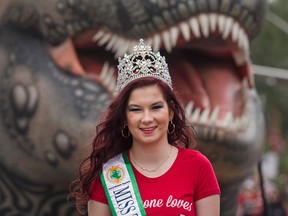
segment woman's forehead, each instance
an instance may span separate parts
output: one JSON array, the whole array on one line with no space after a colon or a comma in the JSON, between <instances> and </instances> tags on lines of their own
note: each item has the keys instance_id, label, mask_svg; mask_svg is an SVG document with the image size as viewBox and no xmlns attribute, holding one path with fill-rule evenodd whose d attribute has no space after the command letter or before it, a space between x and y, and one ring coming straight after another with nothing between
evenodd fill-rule
<instances>
[{"instance_id":1,"label":"woman's forehead","mask_svg":"<svg viewBox=\"0 0 288 216\"><path fill-rule=\"evenodd\" d=\"M165 99L162 91L158 85L150 85L148 86L140 87L133 90L130 95L128 99L128 103L142 102L159 101L165 101Z\"/></svg>"}]
</instances>

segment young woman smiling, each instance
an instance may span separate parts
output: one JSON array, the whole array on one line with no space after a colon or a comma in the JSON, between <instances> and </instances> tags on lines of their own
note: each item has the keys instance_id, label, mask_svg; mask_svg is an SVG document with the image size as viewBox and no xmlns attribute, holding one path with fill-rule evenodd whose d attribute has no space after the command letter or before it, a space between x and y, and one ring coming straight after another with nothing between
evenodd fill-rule
<instances>
[{"instance_id":1,"label":"young woman smiling","mask_svg":"<svg viewBox=\"0 0 288 216\"><path fill-rule=\"evenodd\" d=\"M105 119L96 127L96 135L92 144L92 152L83 162L80 167L79 179L74 182L72 194L76 199L76 207L81 213L81 207L88 205L88 216L125 215L158 215L173 216L177 215L188 216L220 216L220 189L212 166L208 159L198 151L193 149L196 144L195 134L193 129L186 120L184 111L177 99L174 91L165 58L151 51L151 47L146 45L141 39L139 45L134 47L134 52L119 60L117 86L117 95L109 107Z\"/></svg>"}]
</instances>

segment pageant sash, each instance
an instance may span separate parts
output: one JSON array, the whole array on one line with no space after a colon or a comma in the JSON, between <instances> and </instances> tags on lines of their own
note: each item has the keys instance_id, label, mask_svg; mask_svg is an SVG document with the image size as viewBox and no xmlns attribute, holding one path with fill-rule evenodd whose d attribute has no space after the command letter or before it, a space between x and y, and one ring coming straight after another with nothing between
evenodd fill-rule
<instances>
[{"instance_id":1,"label":"pageant sash","mask_svg":"<svg viewBox=\"0 0 288 216\"><path fill-rule=\"evenodd\" d=\"M113 216L146 216L145 210L142 201L136 180L130 163L126 152L122 152L124 153L118 155L111 159L103 166L103 170L101 176L100 176L103 187Z\"/></svg>"}]
</instances>

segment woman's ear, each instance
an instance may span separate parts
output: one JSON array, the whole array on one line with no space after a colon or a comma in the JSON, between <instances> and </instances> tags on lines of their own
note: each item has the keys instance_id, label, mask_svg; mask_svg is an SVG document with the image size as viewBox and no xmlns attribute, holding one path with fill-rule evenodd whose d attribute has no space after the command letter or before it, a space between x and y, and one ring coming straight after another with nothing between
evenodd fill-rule
<instances>
[{"instance_id":1,"label":"woman's ear","mask_svg":"<svg viewBox=\"0 0 288 216\"><path fill-rule=\"evenodd\" d=\"M174 116L174 113L171 109L169 112L169 119L171 122Z\"/></svg>"}]
</instances>

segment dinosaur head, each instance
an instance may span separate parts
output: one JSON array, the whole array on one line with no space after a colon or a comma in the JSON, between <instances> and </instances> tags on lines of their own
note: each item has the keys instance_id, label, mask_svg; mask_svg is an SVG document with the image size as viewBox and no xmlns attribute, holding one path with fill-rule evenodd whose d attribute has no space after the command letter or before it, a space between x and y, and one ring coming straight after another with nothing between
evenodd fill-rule
<instances>
[{"instance_id":1,"label":"dinosaur head","mask_svg":"<svg viewBox=\"0 0 288 216\"><path fill-rule=\"evenodd\" d=\"M257 0L252 1L248 0L236 1L229 0L201 1L173 1L165 2L156 0L154 1L121 1L117 3L108 1L100 2L85 2L82 7L78 7L81 2L74 1L74 5L69 3L58 5L56 13L48 16L44 19L40 29L44 38L49 42L51 56L60 68L67 69L73 73L83 76L88 74L101 83L109 92L113 92L115 85L116 64L115 59L125 53L129 53L140 37L156 51L160 50L166 56L175 88L179 93L180 100L186 108L187 116L196 128L202 128L209 132L209 139L223 141L226 133L236 133L247 130L251 113L249 109L251 91L254 89L253 72L249 56L249 43L260 31L266 7L265 1ZM206 139L207 134L199 132L200 139ZM57 16L63 16L63 21L59 22Z\"/></svg>"},{"instance_id":2,"label":"dinosaur head","mask_svg":"<svg viewBox=\"0 0 288 216\"><path fill-rule=\"evenodd\" d=\"M199 147L208 157L212 162L220 183L224 185L239 181L252 172L255 163L259 160L263 142L264 126L262 112L253 81L253 69L249 56L249 46L251 41L259 32L263 23L266 6L266 1L262 0L184 0L178 1L144 0L121 0L115 1L87 0L36 1L32 0L4 0L0 15L1 26L6 26L22 30L36 40L40 41L49 56L49 61L53 62L53 70L65 76L68 71L76 82L83 79L92 80L111 100L115 86L117 58L131 51L140 38L144 39L146 44L151 45L154 51L159 51L166 57L174 88L178 92L179 98L184 107L188 118L198 132ZM64 124L68 131L76 136L79 140L84 139L77 129L83 126L83 122L73 121L73 116L70 124ZM69 97L63 97L58 100L59 94L53 93L51 103L60 104L64 101L74 100ZM86 105L85 111L91 113L95 112L95 106ZM86 90L95 90L91 83L85 83ZM50 116L49 120L53 119L56 124L64 120ZM70 110L62 110L56 112L68 114ZM96 90L89 97L99 96ZM80 90L75 92L76 96L84 93ZM80 108L85 106L80 100ZM49 82L42 85L48 86ZM99 111L97 115L103 114Z\"/></svg>"}]
</instances>

